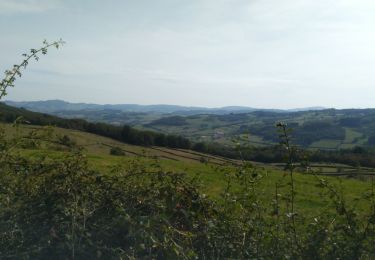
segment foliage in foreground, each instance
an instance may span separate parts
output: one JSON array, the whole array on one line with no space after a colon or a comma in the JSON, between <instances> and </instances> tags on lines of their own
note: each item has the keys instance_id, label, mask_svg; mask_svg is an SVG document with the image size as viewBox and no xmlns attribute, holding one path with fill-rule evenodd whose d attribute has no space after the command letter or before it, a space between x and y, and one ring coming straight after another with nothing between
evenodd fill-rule
<instances>
[{"instance_id":1,"label":"foliage in foreground","mask_svg":"<svg viewBox=\"0 0 375 260\"><path fill-rule=\"evenodd\" d=\"M248 258L271 259L279 258L308 259L324 258L349 259L370 258L375 257L375 211L374 190L369 191L367 212L357 213L354 207L347 205L342 195L332 186L317 177L317 183L332 202L314 217L298 215L298 210L293 210L292 188L289 194L280 194L280 186L289 184L275 183L275 198L271 201L264 201L257 189L264 176L252 165L244 164L234 172L227 172L227 187L223 192L220 200L213 201L200 192L199 182L182 174L164 172L156 161L151 169L136 160L132 163L113 168L111 174L104 174L90 169L83 152L71 142L66 142L67 137L54 135L49 128L31 132L27 136L17 135L10 139L3 132L0 136L0 206L0 259L86 259L90 258L113 259L194 259ZM44 147L66 151L64 158L54 158L46 156L34 158L24 157L17 150L30 146L35 148Z\"/></svg>"}]
</instances>

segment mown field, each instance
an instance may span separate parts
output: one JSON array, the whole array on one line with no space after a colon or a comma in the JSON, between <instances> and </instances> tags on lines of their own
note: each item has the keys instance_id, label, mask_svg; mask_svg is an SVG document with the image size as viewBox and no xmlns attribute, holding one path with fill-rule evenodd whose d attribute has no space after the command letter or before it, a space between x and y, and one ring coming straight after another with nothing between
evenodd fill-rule
<instances>
[{"instance_id":1,"label":"mown field","mask_svg":"<svg viewBox=\"0 0 375 260\"><path fill-rule=\"evenodd\" d=\"M170 172L182 172L199 179L202 192L213 198L218 199L225 190L228 175L232 175L241 170L241 162L219 157L186 150L155 147L143 147L125 144L111 139L83 132L57 128L49 129L54 135L67 136L79 146L83 148L84 153L88 159L89 165L93 169L111 174L111 170L116 167L126 169L136 165L144 167L149 171L156 171L161 169ZM296 200L296 210L311 215L318 215L330 203L321 195L327 191L319 187L319 180L323 178L334 185L339 192L343 194L349 203L356 206L359 210L368 207L368 202L364 197L371 188L371 178L372 169L366 168L358 169L342 165L317 164L312 167L317 174L330 175L345 175L341 177L334 177L315 175L308 173L297 172L295 176ZM257 192L263 196L265 201L274 199L276 192L276 185L278 185L278 193L286 195L289 191L289 174L282 170L283 165L278 164L272 165L251 162L253 173L260 177L257 186ZM67 152L56 147L43 145L37 148L26 148L19 151L23 154L31 157L40 158L47 154L56 158L65 156ZM15 135L26 136L33 130L42 128L33 126L22 125L16 128L9 125L2 125L5 129L6 135L10 137ZM121 156L110 155L111 147L120 147L125 154ZM355 176L355 171L365 173L371 176L359 178L348 178Z\"/></svg>"}]
</instances>

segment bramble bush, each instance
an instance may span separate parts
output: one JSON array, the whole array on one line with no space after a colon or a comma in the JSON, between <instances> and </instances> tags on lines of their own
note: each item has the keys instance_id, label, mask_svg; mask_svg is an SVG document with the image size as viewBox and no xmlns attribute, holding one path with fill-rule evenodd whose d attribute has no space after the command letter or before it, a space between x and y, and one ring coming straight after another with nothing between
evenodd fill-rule
<instances>
[{"instance_id":1,"label":"bramble bush","mask_svg":"<svg viewBox=\"0 0 375 260\"><path fill-rule=\"evenodd\" d=\"M9 137L2 128L0 134L0 259L7 259L254 259L373 259L375 255L375 201L374 186L364 197L368 202L367 212L359 213L353 204L348 204L338 188L317 176L315 181L330 202L316 217L305 216L295 208L295 175L297 151L290 142L288 129L284 123L278 124L282 146L286 152L286 169L289 179L287 183L275 183L274 200L265 201L258 185L268 177L261 171L246 161L235 168L218 168L226 173L226 186L219 199L213 200L202 194L200 180L181 173L165 172L159 164L147 165L139 159L112 169L110 175L90 168L83 149L66 137L55 134L50 127L34 130L27 134L17 130L22 121L18 120L14 125L15 133ZM57 149L64 152L58 159L50 155L28 156L21 152L24 147ZM288 192L282 193L282 186L288 187ZM2 83L4 94L7 86ZM30 53L36 55L38 51Z\"/></svg>"}]
</instances>

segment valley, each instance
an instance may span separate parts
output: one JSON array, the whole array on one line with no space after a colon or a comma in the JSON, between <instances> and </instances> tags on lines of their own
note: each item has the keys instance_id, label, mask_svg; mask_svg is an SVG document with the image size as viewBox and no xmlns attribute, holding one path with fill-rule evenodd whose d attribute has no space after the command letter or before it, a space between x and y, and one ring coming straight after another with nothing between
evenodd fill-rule
<instances>
[{"instance_id":1,"label":"valley","mask_svg":"<svg viewBox=\"0 0 375 260\"><path fill-rule=\"evenodd\" d=\"M170 134L181 135L195 142L214 142L230 146L238 142L255 146L266 146L278 144L277 132L275 126L276 122L286 122L293 131L294 142L304 148L312 149L329 150L351 149L357 146L371 147L375 145L375 109L347 109L343 110L316 108L310 108L290 111L286 110L258 110L251 108L233 108L212 109L166 106L160 105L159 109L155 106L117 105L112 106L88 104L76 104L59 101L42 101L38 102L5 102L18 107L24 107L33 111L47 113L61 117L68 118L84 119L93 122L101 122L120 126L126 124L138 129L155 131Z\"/></svg>"}]
</instances>

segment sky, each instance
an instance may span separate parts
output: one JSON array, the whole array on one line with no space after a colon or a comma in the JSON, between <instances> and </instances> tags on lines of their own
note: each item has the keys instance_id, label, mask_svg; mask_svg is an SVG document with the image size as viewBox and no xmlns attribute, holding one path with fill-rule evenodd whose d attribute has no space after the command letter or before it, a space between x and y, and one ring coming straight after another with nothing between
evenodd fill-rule
<instances>
[{"instance_id":1,"label":"sky","mask_svg":"<svg viewBox=\"0 0 375 260\"><path fill-rule=\"evenodd\" d=\"M59 50L52 50L38 62L30 64L21 79L17 80L16 87L9 90L8 100L24 101L58 99L74 102L109 104L129 103L134 104L169 104L206 107L245 106L260 108L296 108L316 106L343 108L362 108L375 107L375 1L369 0L139 0L0 0L0 70L4 71L23 60L21 54L30 49L39 47L45 38L50 41L62 38L67 43Z\"/></svg>"}]
</instances>

